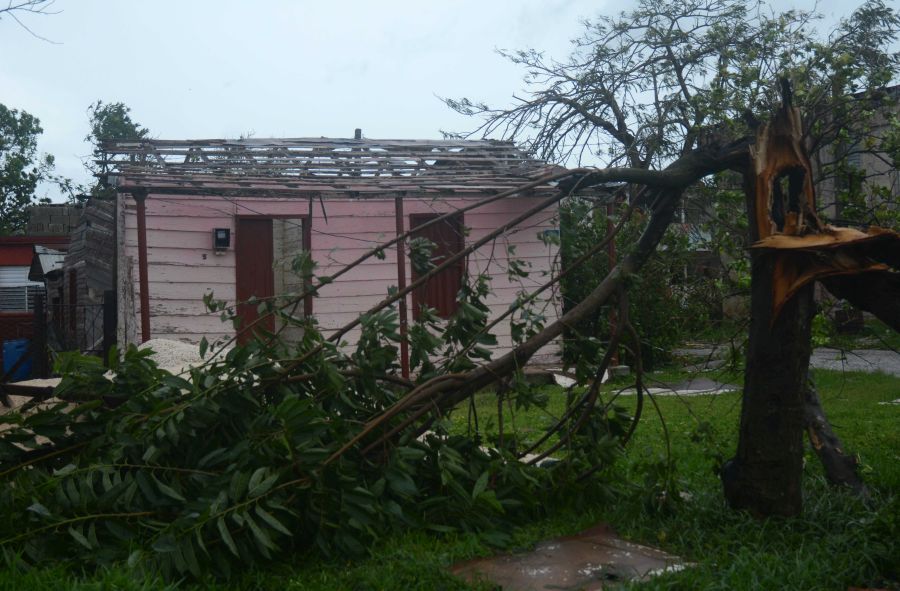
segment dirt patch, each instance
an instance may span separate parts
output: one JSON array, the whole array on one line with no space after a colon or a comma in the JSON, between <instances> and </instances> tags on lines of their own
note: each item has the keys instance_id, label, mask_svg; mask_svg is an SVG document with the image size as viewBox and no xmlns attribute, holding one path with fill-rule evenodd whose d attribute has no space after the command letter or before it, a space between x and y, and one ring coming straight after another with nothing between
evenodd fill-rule
<instances>
[{"instance_id":1,"label":"dirt patch","mask_svg":"<svg viewBox=\"0 0 900 591\"><path fill-rule=\"evenodd\" d=\"M608 526L602 524L575 535L541 542L531 552L473 560L454 565L451 570L454 574L470 582L487 581L507 591L576 590L592 591L617 586L626 581L645 580L663 572L681 569L688 565L681 559L653 548L632 543L617 537Z\"/></svg>"}]
</instances>

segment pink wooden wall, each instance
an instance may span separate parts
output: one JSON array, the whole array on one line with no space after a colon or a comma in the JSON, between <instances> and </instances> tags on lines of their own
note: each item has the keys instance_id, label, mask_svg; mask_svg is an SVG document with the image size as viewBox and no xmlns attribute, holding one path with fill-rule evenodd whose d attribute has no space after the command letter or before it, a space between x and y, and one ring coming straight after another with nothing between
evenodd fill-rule
<instances>
[{"instance_id":1,"label":"pink wooden wall","mask_svg":"<svg viewBox=\"0 0 900 591\"><path fill-rule=\"evenodd\" d=\"M201 296L211 290L218 299L235 300L235 260L233 246L240 237L236 235L234 219L238 215L306 216L309 206L306 198L227 198L215 196L150 194L146 200L150 318L152 337L197 342L204 336L210 339L233 334L230 325L205 312ZM376 244L395 237L394 198L356 199L329 197L324 200L327 223L318 200L314 202L312 226L312 248L318 276L331 274ZM556 248L545 245L538 236L543 230L557 227L554 210L547 210L526 221L512 233L486 245L471 255L467 263L470 273L489 272L494 293L487 302L496 315L506 310L519 291L540 286L556 259ZM337 329L381 300L397 282L396 249L387 249L384 261L373 258L321 290L314 303L314 313L325 331ZM121 196L120 203L124 225L124 254L119 263L120 294L133 287L133 302L123 298L120 319L125 322L124 335L140 333L132 329L140 322L136 206L129 196ZM464 214L464 225L471 229L466 243L473 242L538 202L537 198L505 199ZM447 199L406 199L403 204L407 231L411 214L448 212L481 199L456 197ZM515 258L531 264L531 277L510 280L507 275L507 245L516 245ZM232 228L232 248L219 256L212 250L212 228ZM503 322L494 329L500 343L495 352L505 352L510 348L509 323ZM559 302L548 291L544 299L548 321L557 319ZM551 360L559 349L554 345L540 352L543 360ZM353 344L356 335L351 332L345 339ZM407 282L412 281L407 263Z\"/></svg>"}]
</instances>

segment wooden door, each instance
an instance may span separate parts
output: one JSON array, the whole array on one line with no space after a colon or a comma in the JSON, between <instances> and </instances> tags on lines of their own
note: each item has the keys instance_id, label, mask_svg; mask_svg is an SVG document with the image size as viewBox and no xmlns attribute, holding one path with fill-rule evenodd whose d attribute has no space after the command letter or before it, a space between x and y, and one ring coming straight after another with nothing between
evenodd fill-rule
<instances>
[{"instance_id":1,"label":"wooden door","mask_svg":"<svg viewBox=\"0 0 900 591\"><path fill-rule=\"evenodd\" d=\"M424 305L436 309L439 316L443 318L449 318L458 308L457 295L462 285L465 258L434 276L424 285L414 290L412 294L413 310L413 318L418 319L421 306ZM419 230L415 228L438 217L438 214L415 214L410 216L410 227L413 231L412 238L426 238L435 244L432 254L434 265L440 265L451 255L458 253L464 249L463 218L460 214ZM413 266L411 280L416 281L419 275Z\"/></svg>"},{"instance_id":2,"label":"wooden door","mask_svg":"<svg viewBox=\"0 0 900 591\"><path fill-rule=\"evenodd\" d=\"M235 251L237 314L241 319L238 343L245 343L252 338L254 331L247 328L260 317L257 311L258 304L241 304L251 297L268 298L274 296L274 278L273 227L272 220L267 218L238 218L236 222ZM255 326L270 331L274 330L274 318L270 316Z\"/></svg>"}]
</instances>

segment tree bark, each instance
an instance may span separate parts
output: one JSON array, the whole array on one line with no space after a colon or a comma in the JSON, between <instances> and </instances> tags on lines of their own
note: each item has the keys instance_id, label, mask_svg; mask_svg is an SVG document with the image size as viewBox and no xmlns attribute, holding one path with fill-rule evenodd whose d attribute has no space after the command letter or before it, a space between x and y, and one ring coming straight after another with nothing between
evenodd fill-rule
<instances>
[{"instance_id":1,"label":"tree bark","mask_svg":"<svg viewBox=\"0 0 900 591\"><path fill-rule=\"evenodd\" d=\"M754 255L752 262L751 319L737 456L725 464L722 475L726 498L734 509L745 509L758 516L782 515L787 516L799 514L802 508L801 485L803 451L804 405L803 396L811 349L811 322L814 312L812 285L804 286L782 309L773 320L772 282L776 257L771 255Z\"/></svg>"}]
</instances>

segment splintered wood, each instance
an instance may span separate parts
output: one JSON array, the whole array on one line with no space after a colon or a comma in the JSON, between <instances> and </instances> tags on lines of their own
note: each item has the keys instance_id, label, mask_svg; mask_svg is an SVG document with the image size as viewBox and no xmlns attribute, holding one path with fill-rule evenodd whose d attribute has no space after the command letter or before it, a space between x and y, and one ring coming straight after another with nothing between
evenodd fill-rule
<instances>
[{"instance_id":1,"label":"splintered wood","mask_svg":"<svg viewBox=\"0 0 900 591\"><path fill-rule=\"evenodd\" d=\"M896 254L900 248L900 234L886 229L871 226L867 231L824 225L817 216L811 164L802 145L803 138L799 109L788 107L780 110L771 122L758 128L756 145L751 150L755 173L752 195L755 216L753 249L772 252L776 256L773 273L773 321L790 298L810 282L830 277L892 272L890 263L900 259Z\"/></svg>"}]
</instances>

